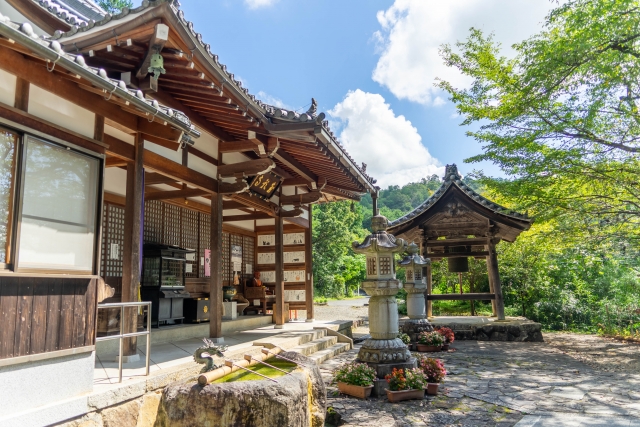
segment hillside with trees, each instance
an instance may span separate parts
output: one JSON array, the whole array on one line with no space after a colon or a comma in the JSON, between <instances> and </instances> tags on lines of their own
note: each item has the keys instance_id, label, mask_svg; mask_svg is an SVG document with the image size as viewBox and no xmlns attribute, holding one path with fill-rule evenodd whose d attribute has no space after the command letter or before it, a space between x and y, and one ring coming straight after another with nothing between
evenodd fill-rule
<instances>
[{"instance_id":1,"label":"hillside with trees","mask_svg":"<svg viewBox=\"0 0 640 427\"><path fill-rule=\"evenodd\" d=\"M442 46L441 55L446 64L469 78L471 86L459 89L442 78L437 85L448 93L471 137L483 146L483 153L466 162L491 161L500 167L506 178L497 180L479 173L464 179L474 190L500 204L535 217L535 224L513 244L501 243L498 248L507 315L522 315L542 323L546 329L595 331L636 337L640 335L640 118L640 3L636 0L573 0L560 4L547 17L543 31L514 46L516 54L511 60L501 55L502 47L480 30L472 28L467 39L452 46ZM393 186L381 191L378 201L381 214L392 220L412 210L440 186L440 177L433 176L401 187ZM318 294L332 296L353 292L359 265L363 276L364 263L345 246L341 257L331 257L332 273L336 277L344 272L343 286L329 287L321 271L315 273ZM336 220L351 237L362 235L370 223L372 198L365 196L359 204L314 207L314 213L348 210L348 221ZM489 291L484 261L470 261L470 272L463 275L463 290ZM458 276L447 272L446 263L433 264L434 292L453 292L458 285ZM470 314L470 302L434 303L435 314ZM324 219L317 217L314 234L323 235ZM490 313L490 307L475 304L478 313Z\"/></svg>"}]
</instances>

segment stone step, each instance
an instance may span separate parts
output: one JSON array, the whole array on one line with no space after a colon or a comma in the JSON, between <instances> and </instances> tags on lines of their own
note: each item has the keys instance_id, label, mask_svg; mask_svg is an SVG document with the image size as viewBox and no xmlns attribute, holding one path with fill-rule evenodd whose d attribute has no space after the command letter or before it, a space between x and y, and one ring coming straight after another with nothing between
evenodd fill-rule
<instances>
[{"instance_id":1,"label":"stone step","mask_svg":"<svg viewBox=\"0 0 640 427\"><path fill-rule=\"evenodd\" d=\"M321 350L310 355L309 357L316 362L317 366L323 363L327 360L340 354L351 349L350 343L337 343L323 350Z\"/></svg>"},{"instance_id":2,"label":"stone step","mask_svg":"<svg viewBox=\"0 0 640 427\"><path fill-rule=\"evenodd\" d=\"M269 348L279 347L285 350L289 350L297 346L325 337L327 334L326 330L319 329L321 330L312 329L314 330L300 331L292 331L284 333L261 340L254 341L252 346L257 346Z\"/></svg>"},{"instance_id":3,"label":"stone step","mask_svg":"<svg viewBox=\"0 0 640 427\"><path fill-rule=\"evenodd\" d=\"M324 350L338 343L338 338L335 336L324 336L324 337L314 340L310 342L299 345L290 349L289 351L294 351L302 354L308 356L322 350Z\"/></svg>"}]
</instances>

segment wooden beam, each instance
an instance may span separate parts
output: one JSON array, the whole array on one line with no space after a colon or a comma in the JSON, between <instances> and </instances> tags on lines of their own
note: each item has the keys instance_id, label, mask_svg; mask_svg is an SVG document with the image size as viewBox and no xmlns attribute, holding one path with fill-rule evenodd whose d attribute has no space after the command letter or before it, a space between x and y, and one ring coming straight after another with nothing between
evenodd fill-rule
<instances>
[{"instance_id":1,"label":"wooden beam","mask_svg":"<svg viewBox=\"0 0 640 427\"><path fill-rule=\"evenodd\" d=\"M483 246L488 244L488 238L468 238L466 239L457 239L435 240L427 240L424 242L426 247L444 247L467 246Z\"/></svg>"},{"instance_id":2,"label":"wooden beam","mask_svg":"<svg viewBox=\"0 0 640 427\"><path fill-rule=\"evenodd\" d=\"M158 173L145 173L145 186L151 185L160 184L173 184L178 181L174 178L165 176Z\"/></svg>"},{"instance_id":3,"label":"wooden beam","mask_svg":"<svg viewBox=\"0 0 640 427\"><path fill-rule=\"evenodd\" d=\"M231 183L223 181L218 181L218 191L222 194L235 194L245 192L249 188L249 184L245 180L241 178L236 178L235 182Z\"/></svg>"},{"instance_id":4,"label":"wooden beam","mask_svg":"<svg viewBox=\"0 0 640 427\"><path fill-rule=\"evenodd\" d=\"M130 162L117 157L107 157L105 161L105 166L106 168L119 167L125 167Z\"/></svg>"},{"instance_id":5,"label":"wooden beam","mask_svg":"<svg viewBox=\"0 0 640 427\"><path fill-rule=\"evenodd\" d=\"M223 217L223 220L226 222L240 221L249 220L268 219L272 218L271 216L265 213L260 212L256 212L258 213L254 213L245 215L228 215Z\"/></svg>"},{"instance_id":6,"label":"wooden beam","mask_svg":"<svg viewBox=\"0 0 640 427\"><path fill-rule=\"evenodd\" d=\"M305 166L287 153L282 150L277 150L272 156L291 169L301 177L308 180L310 182L317 182L318 177Z\"/></svg>"},{"instance_id":7,"label":"wooden beam","mask_svg":"<svg viewBox=\"0 0 640 427\"><path fill-rule=\"evenodd\" d=\"M303 210L301 208L297 207L295 209L291 210L286 210L280 209L279 214L280 217L285 218L295 218L299 217L303 214Z\"/></svg>"},{"instance_id":8,"label":"wooden beam","mask_svg":"<svg viewBox=\"0 0 640 427\"><path fill-rule=\"evenodd\" d=\"M429 301L452 300L460 301L471 300L492 300L496 298L495 294L489 293L465 293L463 294L432 294L427 297Z\"/></svg>"},{"instance_id":9,"label":"wooden beam","mask_svg":"<svg viewBox=\"0 0 640 427\"><path fill-rule=\"evenodd\" d=\"M185 198L203 196L212 193L197 189L184 189L186 190L164 191L145 192L145 201L150 200L164 200Z\"/></svg>"},{"instance_id":10,"label":"wooden beam","mask_svg":"<svg viewBox=\"0 0 640 427\"><path fill-rule=\"evenodd\" d=\"M425 256L433 259L448 258L454 258L477 257L484 257L489 255L489 252L485 251L480 252L476 252L458 253L426 253Z\"/></svg>"},{"instance_id":11,"label":"wooden beam","mask_svg":"<svg viewBox=\"0 0 640 427\"><path fill-rule=\"evenodd\" d=\"M217 170L219 177L230 177L238 175L245 177L252 176L268 172L275 167L275 163L272 159L266 158L258 159L226 165L220 165Z\"/></svg>"},{"instance_id":12,"label":"wooden beam","mask_svg":"<svg viewBox=\"0 0 640 427\"><path fill-rule=\"evenodd\" d=\"M243 152L249 152L247 151L255 152L257 148L256 144L249 140L236 140L238 141L220 142L218 143L220 153Z\"/></svg>"},{"instance_id":13,"label":"wooden beam","mask_svg":"<svg viewBox=\"0 0 640 427\"><path fill-rule=\"evenodd\" d=\"M313 191L315 192L310 192L302 194L292 195L284 195L280 196L279 201L281 205L297 203L300 204L310 204L318 202L322 197L322 193L319 191Z\"/></svg>"},{"instance_id":14,"label":"wooden beam","mask_svg":"<svg viewBox=\"0 0 640 427\"><path fill-rule=\"evenodd\" d=\"M149 47L144 59L135 76L139 79L145 78L149 73L148 69L153 54L160 53L168 39L169 33L169 27L164 24L156 24L155 27L154 32L149 42Z\"/></svg>"},{"instance_id":15,"label":"wooden beam","mask_svg":"<svg viewBox=\"0 0 640 427\"><path fill-rule=\"evenodd\" d=\"M174 162L148 150L144 150L144 165L146 169L154 171L172 178L176 180L187 184L210 193L216 192L218 188L218 181L203 174L185 167L178 163Z\"/></svg>"}]
</instances>

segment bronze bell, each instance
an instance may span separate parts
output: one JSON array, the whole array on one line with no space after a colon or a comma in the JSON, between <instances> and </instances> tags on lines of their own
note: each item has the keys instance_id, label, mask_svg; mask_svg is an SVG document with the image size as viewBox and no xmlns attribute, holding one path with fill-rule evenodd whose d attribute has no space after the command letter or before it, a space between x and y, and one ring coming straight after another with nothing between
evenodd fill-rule
<instances>
[{"instance_id":1,"label":"bronze bell","mask_svg":"<svg viewBox=\"0 0 640 427\"><path fill-rule=\"evenodd\" d=\"M448 258L448 271L455 273L463 273L469 271L469 266L468 257L459 257L455 258ZM462 252L468 252L468 247L464 246L457 247L452 247L449 249L449 253Z\"/></svg>"}]
</instances>

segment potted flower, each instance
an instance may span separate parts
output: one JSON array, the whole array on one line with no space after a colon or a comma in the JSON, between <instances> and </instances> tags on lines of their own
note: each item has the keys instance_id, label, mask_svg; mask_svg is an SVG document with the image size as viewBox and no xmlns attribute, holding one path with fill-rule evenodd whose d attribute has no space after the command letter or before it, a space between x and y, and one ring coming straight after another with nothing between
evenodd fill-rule
<instances>
[{"instance_id":1,"label":"potted flower","mask_svg":"<svg viewBox=\"0 0 640 427\"><path fill-rule=\"evenodd\" d=\"M418 367L422 372L427 382L427 394L432 395L436 395L438 389L439 383L443 381L447 373L442 361L437 359L419 355L417 359Z\"/></svg>"},{"instance_id":2,"label":"potted flower","mask_svg":"<svg viewBox=\"0 0 640 427\"><path fill-rule=\"evenodd\" d=\"M391 374L386 375L385 378L389 384L389 388L386 392L389 401L393 403L404 400L423 399L424 397L426 382L422 369L416 368L406 370L394 368Z\"/></svg>"},{"instance_id":3,"label":"potted flower","mask_svg":"<svg viewBox=\"0 0 640 427\"><path fill-rule=\"evenodd\" d=\"M444 343L445 339L442 335L435 331L430 332L422 332L418 335L418 339L417 350L420 352L433 352L440 351L441 347Z\"/></svg>"},{"instance_id":4,"label":"potted flower","mask_svg":"<svg viewBox=\"0 0 640 427\"><path fill-rule=\"evenodd\" d=\"M449 349L449 345L454 342L455 338L455 336L453 330L447 327L440 327L435 330L439 333L445 338L445 342L442 348L443 351L447 351Z\"/></svg>"},{"instance_id":5,"label":"potted flower","mask_svg":"<svg viewBox=\"0 0 640 427\"><path fill-rule=\"evenodd\" d=\"M407 345L410 344L411 340L410 336L408 334L401 332L399 334L398 332L397 338L401 339L402 342Z\"/></svg>"},{"instance_id":6,"label":"potted flower","mask_svg":"<svg viewBox=\"0 0 640 427\"><path fill-rule=\"evenodd\" d=\"M364 399L370 396L373 387L373 383L376 377L376 370L363 363L352 362L342 365L334 374L334 380L337 382L338 388L341 393Z\"/></svg>"}]
</instances>

